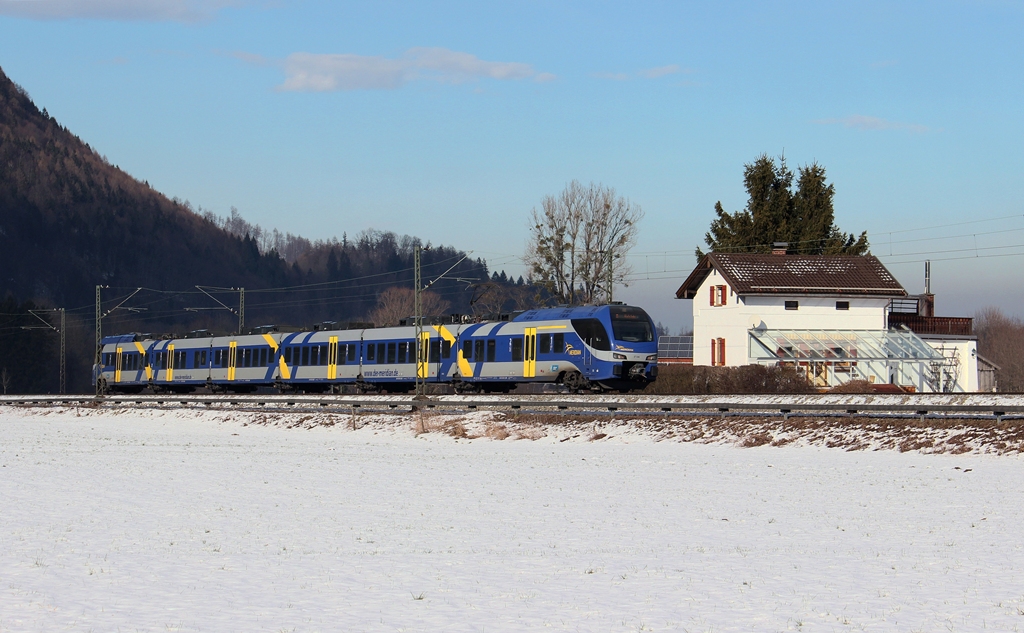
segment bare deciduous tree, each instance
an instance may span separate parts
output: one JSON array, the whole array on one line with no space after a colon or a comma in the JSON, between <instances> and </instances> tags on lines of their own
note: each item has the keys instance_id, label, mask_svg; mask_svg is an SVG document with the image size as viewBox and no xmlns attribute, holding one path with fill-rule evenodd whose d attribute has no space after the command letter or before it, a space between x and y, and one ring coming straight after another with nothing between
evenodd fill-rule
<instances>
[{"instance_id":1,"label":"bare deciduous tree","mask_svg":"<svg viewBox=\"0 0 1024 633\"><path fill-rule=\"evenodd\" d=\"M478 315L484 315L497 314L507 310L518 311L532 309L536 304L536 291L530 286L523 286L504 284L493 282L486 282L478 285L471 303L473 314Z\"/></svg>"},{"instance_id":2,"label":"bare deciduous tree","mask_svg":"<svg viewBox=\"0 0 1024 633\"><path fill-rule=\"evenodd\" d=\"M612 265L613 283L624 283L631 271L623 257L636 242L639 221L643 218L643 209L615 193L615 189L592 183L586 187L574 179L558 196L548 196L543 199L540 211L531 210L531 235L526 254L526 262L531 268L535 283L545 286L559 302L571 304L592 303L610 294L608 283L608 266Z\"/></svg>"},{"instance_id":3,"label":"bare deciduous tree","mask_svg":"<svg viewBox=\"0 0 1024 633\"><path fill-rule=\"evenodd\" d=\"M11 375L6 367L3 367L0 371L0 385L2 385L4 395L7 395L8 390L12 379Z\"/></svg>"},{"instance_id":4,"label":"bare deciduous tree","mask_svg":"<svg viewBox=\"0 0 1024 633\"><path fill-rule=\"evenodd\" d=\"M391 287L379 294L377 307L369 316L369 320L381 327L396 326L402 319L414 316L415 308L415 294L413 288L397 287ZM433 292L426 291L421 294L422 311L424 316L435 316L445 314L450 306L449 302Z\"/></svg>"},{"instance_id":5,"label":"bare deciduous tree","mask_svg":"<svg viewBox=\"0 0 1024 633\"><path fill-rule=\"evenodd\" d=\"M988 307L976 314L974 318L974 331L978 338L978 353L1000 367L996 374L999 392L1024 392L1024 322L1019 318L1007 316L996 307Z\"/></svg>"}]
</instances>

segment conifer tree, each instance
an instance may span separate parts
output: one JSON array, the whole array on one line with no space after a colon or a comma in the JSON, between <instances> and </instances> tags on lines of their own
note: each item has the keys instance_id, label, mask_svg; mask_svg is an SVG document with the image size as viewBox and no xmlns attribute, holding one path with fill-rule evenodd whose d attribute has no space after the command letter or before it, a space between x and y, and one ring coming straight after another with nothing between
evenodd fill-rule
<instances>
[{"instance_id":1,"label":"conifer tree","mask_svg":"<svg viewBox=\"0 0 1024 633\"><path fill-rule=\"evenodd\" d=\"M744 182L748 195L748 202L745 210L732 213L726 212L719 201L715 206L715 218L705 236L705 242L711 251L724 252L769 252L774 242L788 242L790 253L807 254L839 254L862 255L868 251L869 245L866 231L859 236L842 232L834 223L833 199L835 194L834 185L827 183L825 168L816 162L798 168L796 190L792 191L794 175L788 168L783 156L777 161L763 154L744 167ZM699 247L696 251L698 259L705 254Z\"/></svg>"}]
</instances>

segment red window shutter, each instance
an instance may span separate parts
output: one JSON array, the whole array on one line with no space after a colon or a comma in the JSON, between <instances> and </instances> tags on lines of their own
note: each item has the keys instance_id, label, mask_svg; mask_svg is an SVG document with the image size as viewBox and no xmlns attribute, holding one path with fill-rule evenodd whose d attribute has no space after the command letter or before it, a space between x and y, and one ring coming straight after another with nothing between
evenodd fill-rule
<instances>
[{"instance_id":1,"label":"red window shutter","mask_svg":"<svg viewBox=\"0 0 1024 633\"><path fill-rule=\"evenodd\" d=\"M716 367L717 363L716 355L717 347L717 343L715 339L711 339L711 365Z\"/></svg>"},{"instance_id":2,"label":"red window shutter","mask_svg":"<svg viewBox=\"0 0 1024 633\"><path fill-rule=\"evenodd\" d=\"M709 286L710 292L710 304L711 306L715 306L716 304L715 300L716 296L716 288L715 286L711 286L710 288Z\"/></svg>"},{"instance_id":3,"label":"red window shutter","mask_svg":"<svg viewBox=\"0 0 1024 633\"><path fill-rule=\"evenodd\" d=\"M725 338L718 338L719 348L719 352L718 356L720 365L724 366L726 364L725 347Z\"/></svg>"}]
</instances>

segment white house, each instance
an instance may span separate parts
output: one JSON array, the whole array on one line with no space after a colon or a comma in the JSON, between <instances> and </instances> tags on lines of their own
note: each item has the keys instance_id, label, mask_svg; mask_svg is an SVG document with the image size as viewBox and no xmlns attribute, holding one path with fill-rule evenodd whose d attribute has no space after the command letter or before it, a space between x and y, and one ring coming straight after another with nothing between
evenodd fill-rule
<instances>
[{"instance_id":1,"label":"white house","mask_svg":"<svg viewBox=\"0 0 1024 633\"><path fill-rule=\"evenodd\" d=\"M784 244L771 253L710 253L703 258L677 291L677 298L693 300L693 365L736 366L751 364L789 365L803 369L815 386L830 387L856 378L876 383L890 383L920 391L977 391L976 340L960 331L926 341L913 327L889 321L894 305L913 302L899 282L874 256L819 256L786 254ZM933 328L941 317L929 317L927 325Z\"/></svg>"}]
</instances>

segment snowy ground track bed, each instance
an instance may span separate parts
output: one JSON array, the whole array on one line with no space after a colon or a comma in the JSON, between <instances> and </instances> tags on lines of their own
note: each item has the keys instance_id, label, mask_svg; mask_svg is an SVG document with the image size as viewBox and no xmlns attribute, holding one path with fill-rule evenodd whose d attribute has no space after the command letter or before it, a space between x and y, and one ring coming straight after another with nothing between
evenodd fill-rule
<instances>
[{"instance_id":1,"label":"snowy ground track bed","mask_svg":"<svg viewBox=\"0 0 1024 633\"><path fill-rule=\"evenodd\" d=\"M145 409L0 407L0 631L1011 631L1024 629L1024 565L1021 436L1015 424L975 421L643 417L515 416L507 413L358 415Z\"/></svg>"}]
</instances>

